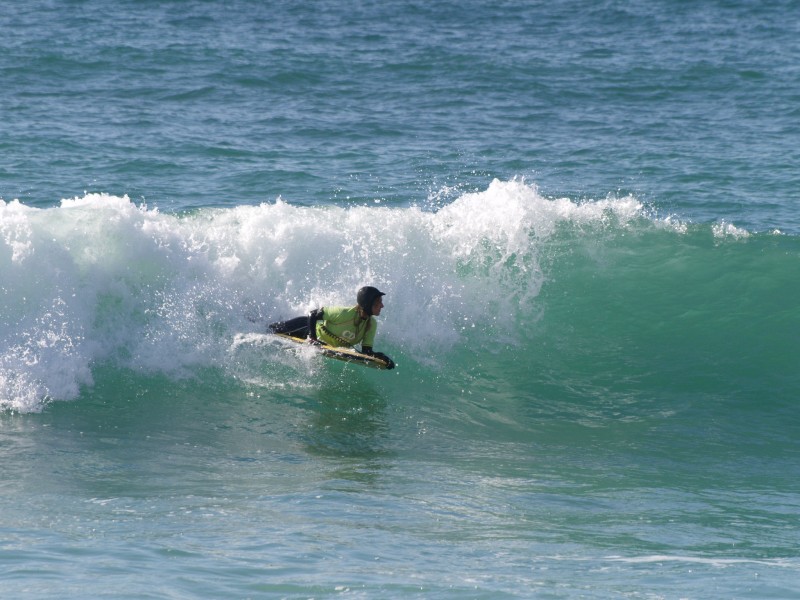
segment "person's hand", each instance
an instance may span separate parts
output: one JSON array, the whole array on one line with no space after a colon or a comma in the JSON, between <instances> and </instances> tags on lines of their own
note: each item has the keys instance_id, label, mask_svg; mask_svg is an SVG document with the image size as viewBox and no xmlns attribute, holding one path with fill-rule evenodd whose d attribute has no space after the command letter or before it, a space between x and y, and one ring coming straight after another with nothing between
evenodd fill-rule
<instances>
[{"instance_id":1,"label":"person's hand","mask_svg":"<svg viewBox=\"0 0 800 600\"><path fill-rule=\"evenodd\" d=\"M374 352L372 355L386 362L388 371L395 368L395 363L388 356L383 353L379 352Z\"/></svg>"},{"instance_id":2,"label":"person's hand","mask_svg":"<svg viewBox=\"0 0 800 600\"><path fill-rule=\"evenodd\" d=\"M322 346L323 344L316 338L308 337L306 342L310 345L317 346Z\"/></svg>"}]
</instances>

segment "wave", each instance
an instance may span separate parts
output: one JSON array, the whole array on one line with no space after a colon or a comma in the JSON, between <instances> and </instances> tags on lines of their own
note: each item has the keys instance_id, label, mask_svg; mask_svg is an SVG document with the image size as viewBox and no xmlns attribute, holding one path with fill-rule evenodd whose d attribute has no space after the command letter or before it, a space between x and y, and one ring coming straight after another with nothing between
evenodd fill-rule
<instances>
[{"instance_id":1,"label":"wave","mask_svg":"<svg viewBox=\"0 0 800 600\"><path fill-rule=\"evenodd\" d=\"M495 180L486 190L463 194L442 205L406 206L294 206L283 202L167 214L121 197L92 193L45 209L0 200L0 296L4 317L0 327L0 407L23 412L40 411L49 401L75 399L91 383L98 364L182 378L199 368L218 367L240 378L246 358L240 336L260 332L268 321L305 312L316 306L351 303L357 287L373 283L388 292L379 332L379 348L403 356L406 364L460 371L478 354L496 356L495 365L512 364L511 356L526 355L525 374L535 367L540 388L581 394L579 379L601 386L633 378L643 385L702 385L709 365L742 383L741 365L759 386L765 378L796 390L791 356L796 355L798 239L778 233L752 233L727 223L693 225L658 213L631 196L581 201L543 197L532 183Z\"/></svg>"}]
</instances>

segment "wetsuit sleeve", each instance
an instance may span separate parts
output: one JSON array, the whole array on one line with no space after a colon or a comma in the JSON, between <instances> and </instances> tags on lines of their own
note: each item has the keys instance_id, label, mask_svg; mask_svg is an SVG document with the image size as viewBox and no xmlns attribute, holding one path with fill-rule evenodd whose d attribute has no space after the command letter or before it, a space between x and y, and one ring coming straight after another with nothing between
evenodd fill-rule
<instances>
[{"instance_id":1,"label":"wetsuit sleeve","mask_svg":"<svg viewBox=\"0 0 800 600\"><path fill-rule=\"evenodd\" d=\"M309 337L313 339L317 339L316 327L317 321L324 319L324 307L312 310L309 315Z\"/></svg>"}]
</instances>

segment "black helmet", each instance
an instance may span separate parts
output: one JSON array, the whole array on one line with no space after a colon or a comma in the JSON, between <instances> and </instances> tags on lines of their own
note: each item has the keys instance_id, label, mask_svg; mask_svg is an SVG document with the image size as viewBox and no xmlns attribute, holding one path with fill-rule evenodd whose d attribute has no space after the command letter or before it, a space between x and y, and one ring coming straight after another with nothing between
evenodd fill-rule
<instances>
[{"instance_id":1,"label":"black helmet","mask_svg":"<svg viewBox=\"0 0 800 600\"><path fill-rule=\"evenodd\" d=\"M372 315L372 307L376 298L385 295L376 288L371 286L366 286L359 289L357 295L357 303L368 315Z\"/></svg>"}]
</instances>

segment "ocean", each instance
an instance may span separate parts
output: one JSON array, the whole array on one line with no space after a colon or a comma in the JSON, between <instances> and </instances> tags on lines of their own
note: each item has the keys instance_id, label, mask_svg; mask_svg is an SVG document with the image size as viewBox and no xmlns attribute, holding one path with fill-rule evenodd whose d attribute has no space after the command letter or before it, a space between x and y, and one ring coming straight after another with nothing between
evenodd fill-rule
<instances>
[{"instance_id":1,"label":"ocean","mask_svg":"<svg viewBox=\"0 0 800 600\"><path fill-rule=\"evenodd\" d=\"M800 5L793 0L764 3L733 0L397 1L31 0L5 4L0 20L0 597L10 599L497 598L800 598ZM393 371L374 371L276 344L265 325L321 306L352 305L362 284L386 292L374 347L398 363Z\"/></svg>"}]
</instances>

